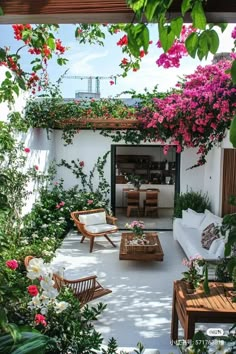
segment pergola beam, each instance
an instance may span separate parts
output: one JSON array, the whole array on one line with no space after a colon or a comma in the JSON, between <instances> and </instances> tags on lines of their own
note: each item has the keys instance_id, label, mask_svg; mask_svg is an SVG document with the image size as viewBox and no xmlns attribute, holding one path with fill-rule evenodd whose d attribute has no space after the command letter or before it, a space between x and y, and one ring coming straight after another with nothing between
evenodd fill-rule
<instances>
[{"instance_id":1,"label":"pergola beam","mask_svg":"<svg viewBox=\"0 0 236 354\"><path fill-rule=\"evenodd\" d=\"M55 23L127 23L134 20L134 14L127 6L125 0L66 0L68 1L60 0L1 0L0 5L4 12L4 16L0 16L0 23L4 24L21 23L42 23L46 24ZM230 0L221 1L213 0L208 0L205 6L205 12L209 23L210 22L227 22L232 23L236 22L236 0ZM169 18L179 15L181 0L174 0L170 9ZM186 23L190 19L186 17Z\"/></svg>"}]
</instances>

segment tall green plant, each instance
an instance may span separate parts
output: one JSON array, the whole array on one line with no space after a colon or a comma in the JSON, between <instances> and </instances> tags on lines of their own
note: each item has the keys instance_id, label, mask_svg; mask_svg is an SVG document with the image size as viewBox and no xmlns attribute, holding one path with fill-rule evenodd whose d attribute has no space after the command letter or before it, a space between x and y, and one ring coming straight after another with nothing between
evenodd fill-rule
<instances>
[{"instance_id":1,"label":"tall green plant","mask_svg":"<svg viewBox=\"0 0 236 354\"><path fill-rule=\"evenodd\" d=\"M185 193L181 193L176 196L174 204L174 217L181 218L182 216L182 210L187 210L188 208L192 209L197 212L202 212L206 209L210 210L210 202L207 193L203 193L202 191L198 191L196 192L192 190L190 190Z\"/></svg>"}]
</instances>

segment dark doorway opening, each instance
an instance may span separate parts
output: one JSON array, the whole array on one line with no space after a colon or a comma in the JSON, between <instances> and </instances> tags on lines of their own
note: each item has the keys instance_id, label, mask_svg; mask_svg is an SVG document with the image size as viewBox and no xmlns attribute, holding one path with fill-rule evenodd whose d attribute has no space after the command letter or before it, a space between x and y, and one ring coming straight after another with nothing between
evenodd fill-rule
<instances>
[{"instance_id":1,"label":"dark doorway opening","mask_svg":"<svg viewBox=\"0 0 236 354\"><path fill-rule=\"evenodd\" d=\"M180 191L180 154L177 154L175 146L171 147L166 155L163 152L163 146L159 145L111 145L111 205L113 213L118 217L119 225L119 229L125 229L125 223L137 219L145 221L145 228L149 230L172 230L172 224L175 194ZM139 191L140 197L140 213L134 213L127 218L127 209L126 194L128 190L136 189L134 182L137 178L141 183ZM158 197L158 216L154 212L144 216L143 202L144 203L146 192L152 189L159 190Z\"/></svg>"}]
</instances>

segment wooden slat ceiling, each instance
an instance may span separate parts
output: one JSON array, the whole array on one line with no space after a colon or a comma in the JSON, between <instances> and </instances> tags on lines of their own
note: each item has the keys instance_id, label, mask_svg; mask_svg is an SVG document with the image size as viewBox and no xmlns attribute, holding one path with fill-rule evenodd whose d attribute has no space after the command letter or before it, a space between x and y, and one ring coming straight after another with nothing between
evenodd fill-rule
<instances>
[{"instance_id":1,"label":"wooden slat ceiling","mask_svg":"<svg viewBox=\"0 0 236 354\"><path fill-rule=\"evenodd\" d=\"M10 24L13 23L95 23L126 23L132 21L134 16L132 12L127 6L125 0L53 0L1 0L0 3L5 15L0 17L0 23ZM222 1L216 0L208 0L205 7L206 14L209 22L222 22L226 21L230 23L236 22L236 0L226 0ZM170 13L170 18L176 14L180 7L181 0L174 0Z\"/></svg>"}]
</instances>

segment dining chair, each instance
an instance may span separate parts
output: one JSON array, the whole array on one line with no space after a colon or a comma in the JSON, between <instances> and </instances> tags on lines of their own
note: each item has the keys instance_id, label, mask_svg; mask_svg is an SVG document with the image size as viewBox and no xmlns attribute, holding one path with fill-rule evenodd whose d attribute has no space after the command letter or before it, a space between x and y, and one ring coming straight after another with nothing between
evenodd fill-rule
<instances>
[{"instance_id":1,"label":"dining chair","mask_svg":"<svg viewBox=\"0 0 236 354\"><path fill-rule=\"evenodd\" d=\"M147 213L150 212L156 212L157 218L158 216L158 196L159 190L148 190L146 193L146 198L143 203L144 211L144 216L147 216Z\"/></svg>"},{"instance_id":2,"label":"dining chair","mask_svg":"<svg viewBox=\"0 0 236 354\"><path fill-rule=\"evenodd\" d=\"M140 210L139 199L140 194L139 191L136 191L132 190L127 192L127 217L130 217L132 210L136 210L139 217L140 214Z\"/></svg>"}]
</instances>

